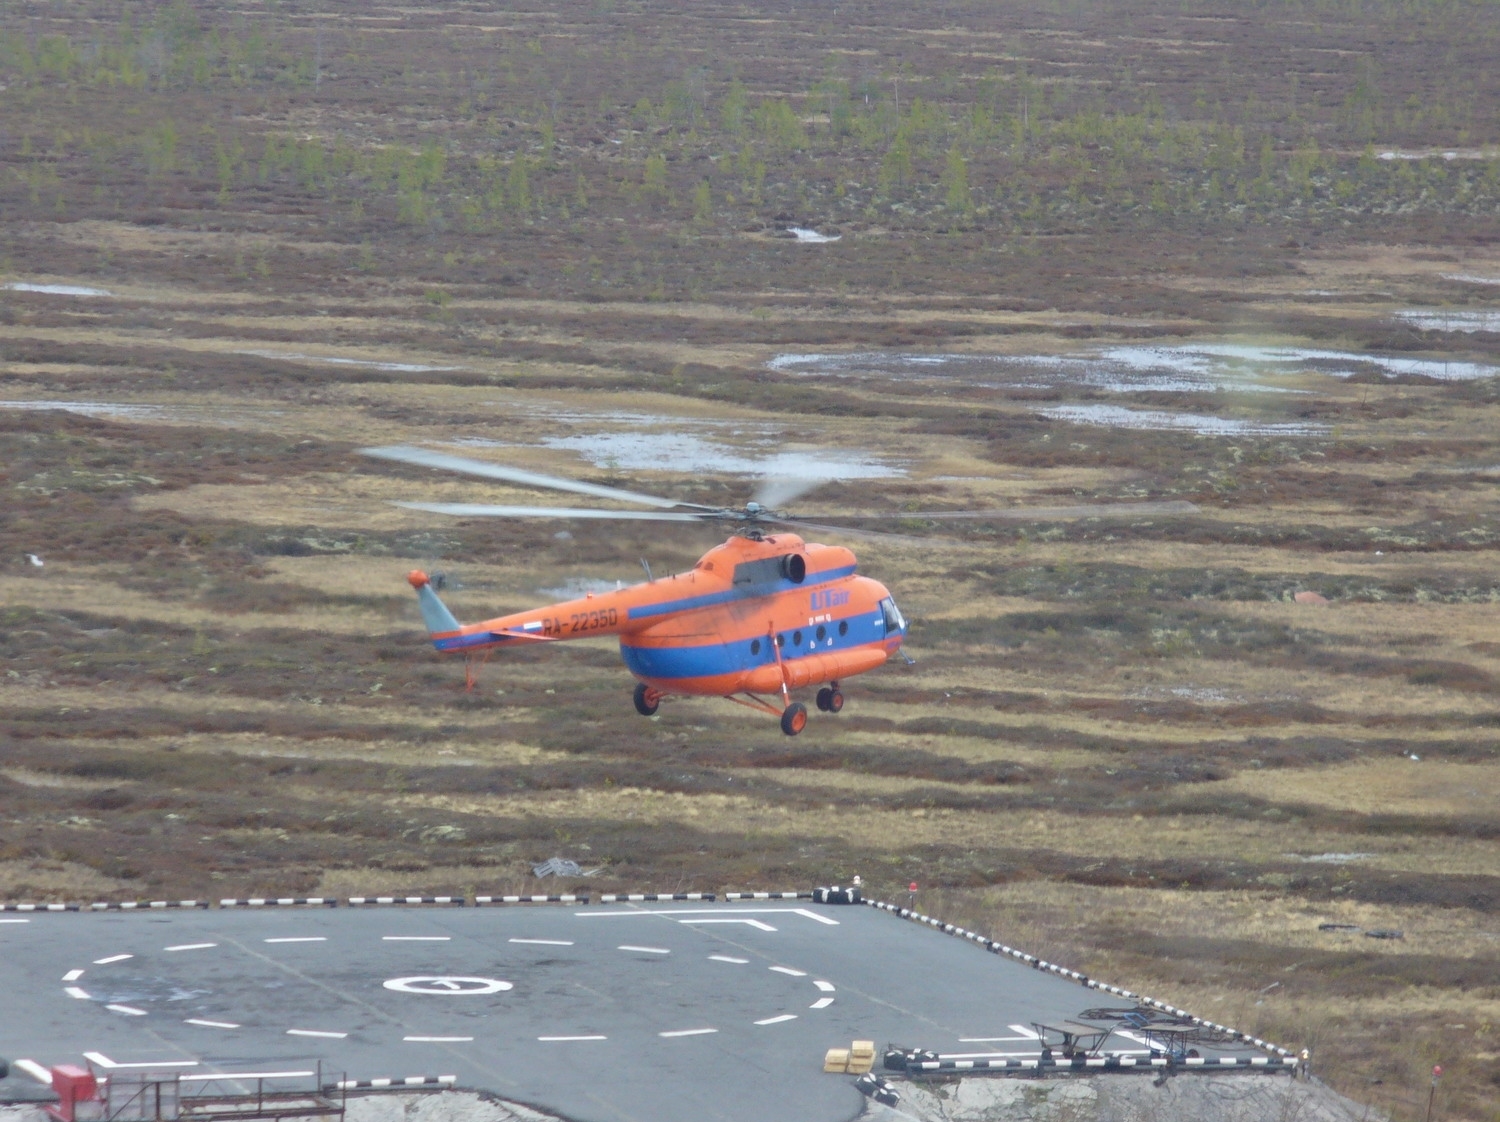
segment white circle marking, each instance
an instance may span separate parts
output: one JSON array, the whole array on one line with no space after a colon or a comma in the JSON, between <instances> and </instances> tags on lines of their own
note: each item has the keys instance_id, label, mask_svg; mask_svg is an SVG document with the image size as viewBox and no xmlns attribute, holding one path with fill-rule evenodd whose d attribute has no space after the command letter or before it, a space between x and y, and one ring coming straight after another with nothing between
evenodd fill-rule
<instances>
[{"instance_id":1,"label":"white circle marking","mask_svg":"<svg viewBox=\"0 0 1500 1122\"><path fill-rule=\"evenodd\" d=\"M480 977L460 976L412 976L387 980L383 984L384 988L398 992L421 994L452 995L486 995L510 990L514 986L508 981Z\"/></svg>"}]
</instances>

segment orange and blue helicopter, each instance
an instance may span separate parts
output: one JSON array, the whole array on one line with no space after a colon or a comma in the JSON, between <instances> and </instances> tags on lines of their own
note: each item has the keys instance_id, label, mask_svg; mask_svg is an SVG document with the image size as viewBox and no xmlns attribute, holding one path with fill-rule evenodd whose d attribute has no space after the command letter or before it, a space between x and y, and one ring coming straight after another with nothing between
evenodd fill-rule
<instances>
[{"instance_id":1,"label":"orange and blue helicopter","mask_svg":"<svg viewBox=\"0 0 1500 1122\"><path fill-rule=\"evenodd\" d=\"M859 574L852 550L807 541L794 530L902 540L900 535L812 522L775 508L829 481L823 478L768 478L744 508L719 508L539 473L411 446L364 449L372 457L533 487L578 493L656 509L628 510L403 502L398 506L460 517L568 518L730 524L733 536L703 555L691 571L655 578L636 585L463 625L440 599L431 576L419 570L408 574L435 649L465 654L472 689L474 661L497 648L617 635L624 663L637 680L633 704L641 715L654 715L665 697L719 696L777 717L786 735L800 734L809 720L806 708L791 693L815 686L818 709L837 714L844 706L841 682L881 666L901 651L908 625L886 585ZM902 512L902 519L1076 516L1111 512L1113 506L1035 511L956 511ZM1196 509L1186 503L1118 504L1128 510L1179 513Z\"/></svg>"}]
</instances>

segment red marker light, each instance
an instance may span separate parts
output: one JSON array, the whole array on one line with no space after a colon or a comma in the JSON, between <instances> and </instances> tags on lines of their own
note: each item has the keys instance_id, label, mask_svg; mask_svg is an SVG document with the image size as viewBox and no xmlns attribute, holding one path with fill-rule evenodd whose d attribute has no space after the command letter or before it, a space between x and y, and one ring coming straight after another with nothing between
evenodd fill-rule
<instances>
[{"instance_id":1,"label":"red marker light","mask_svg":"<svg viewBox=\"0 0 1500 1122\"><path fill-rule=\"evenodd\" d=\"M1435 1079L1441 1076L1443 1072L1441 1065L1435 1065L1433 1069L1433 1077Z\"/></svg>"},{"instance_id":2,"label":"red marker light","mask_svg":"<svg viewBox=\"0 0 1500 1122\"><path fill-rule=\"evenodd\" d=\"M909 892L915 892L918 890L918 886L916 882L911 882L909 885Z\"/></svg>"}]
</instances>

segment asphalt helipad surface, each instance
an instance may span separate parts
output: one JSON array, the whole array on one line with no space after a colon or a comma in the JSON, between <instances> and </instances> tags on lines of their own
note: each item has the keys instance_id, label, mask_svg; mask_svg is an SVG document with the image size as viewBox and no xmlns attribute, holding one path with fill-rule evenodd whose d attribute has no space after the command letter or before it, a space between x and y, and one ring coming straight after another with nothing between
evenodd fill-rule
<instances>
[{"instance_id":1,"label":"asphalt helipad surface","mask_svg":"<svg viewBox=\"0 0 1500 1122\"><path fill-rule=\"evenodd\" d=\"M1105 995L872 909L792 901L566 906L280 909L0 915L0 1055L51 1064L89 1059L107 1070L217 1071L298 1069L320 1059L327 1075L353 1078L457 1075L457 1082L584 1122L702 1122L708 1120L815 1122L851 1119L864 1101L847 1078L821 1073L824 1050L860 1038L972 1055L1037 1055L1032 1022L1057 1023L1108 1001ZM1110 1051L1131 1051L1130 1040L1114 1040Z\"/></svg>"}]
</instances>

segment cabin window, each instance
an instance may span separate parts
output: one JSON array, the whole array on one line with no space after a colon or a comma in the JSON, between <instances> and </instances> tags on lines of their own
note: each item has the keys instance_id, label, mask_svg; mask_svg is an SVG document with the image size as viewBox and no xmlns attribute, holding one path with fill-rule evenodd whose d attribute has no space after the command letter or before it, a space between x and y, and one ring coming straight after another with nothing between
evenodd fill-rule
<instances>
[{"instance_id":1,"label":"cabin window","mask_svg":"<svg viewBox=\"0 0 1500 1122\"><path fill-rule=\"evenodd\" d=\"M775 638L775 644L777 648L784 648L785 644L785 634L778 634Z\"/></svg>"},{"instance_id":2,"label":"cabin window","mask_svg":"<svg viewBox=\"0 0 1500 1122\"><path fill-rule=\"evenodd\" d=\"M826 629L823 625L819 625L816 630L816 639L818 643L822 643L827 637L827 633Z\"/></svg>"},{"instance_id":3,"label":"cabin window","mask_svg":"<svg viewBox=\"0 0 1500 1122\"><path fill-rule=\"evenodd\" d=\"M761 642L758 638L752 641L750 648L752 655L759 655L761 651Z\"/></svg>"},{"instance_id":4,"label":"cabin window","mask_svg":"<svg viewBox=\"0 0 1500 1122\"><path fill-rule=\"evenodd\" d=\"M801 630L796 630L793 635L793 644L796 646L801 646L803 637Z\"/></svg>"},{"instance_id":5,"label":"cabin window","mask_svg":"<svg viewBox=\"0 0 1500 1122\"><path fill-rule=\"evenodd\" d=\"M848 632L848 621L840 621L838 627L838 632L841 637L846 636Z\"/></svg>"}]
</instances>

